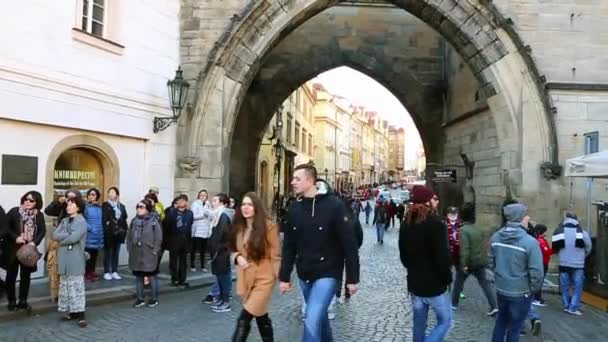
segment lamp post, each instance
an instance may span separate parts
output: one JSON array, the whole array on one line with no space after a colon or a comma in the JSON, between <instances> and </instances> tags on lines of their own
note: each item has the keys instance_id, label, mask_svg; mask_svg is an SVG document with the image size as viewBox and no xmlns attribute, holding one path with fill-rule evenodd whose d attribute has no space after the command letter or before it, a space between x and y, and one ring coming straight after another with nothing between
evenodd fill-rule
<instances>
[{"instance_id":1,"label":"lamp post","mask_svg":"<svg viewBox=\"0 0 608 342\"><path fill-rule=\"evenodd\" d=\"M156 133L163 131L169 127L173 123L177 122L181 114L181 110L183 109L187 99L187 96L190 85L183 77L183 71L179 65L174 78L174 79L167 82L170 103L173 113L173 117L155 117L153 123L153 132Z\"/></svg>"},{"instance_id":2,"label":"lamp post","mask_svg":"<svg viewBox=\"0 0 608 342\"><path fill-rule=\"evenodd\" d=\"M328 175L328 170L326 167L324 170L325 178L325 179L329 184Z\"/></svg>"},{"instance_id":3,"label":"lamp post","mask_svg":"<svg viewBox=\"0 0 608 342\"><path fill-rule=\"evenodd\" d=\"M275 194L275 212L279 213L282 205L281 188L281 167L283 155L283 150L284 148L281 137L282 137L282 130L283 126L282 115L283 106L280 105L276 113L276 119L275 124L272 129L272 134L269 140L271 141L276 139L276 142L272 145L273 151L276 161L274 169L277 179L277 190Z\"/></svg>"}]
</instances>

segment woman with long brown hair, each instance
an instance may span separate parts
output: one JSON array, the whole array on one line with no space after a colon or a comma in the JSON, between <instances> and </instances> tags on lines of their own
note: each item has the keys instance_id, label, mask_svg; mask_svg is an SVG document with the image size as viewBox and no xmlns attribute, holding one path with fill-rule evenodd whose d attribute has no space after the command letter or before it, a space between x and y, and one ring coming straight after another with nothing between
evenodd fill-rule
<instances>
[{"instance_id":1,"label":"woman with long brown hair","mask_svg":"<svg viewBox=\"0 0 608 342\"><path fill-rule=\"evenodd\" d=\"M419 341L429 340L442 342L451 327L452 315L450 295L447 291L452 279L447 233L446 228L437 213L439 200L432 190L423 186L414 186L412 193L412 204L402 225L399 237L399 244L400 256L402 263L407 270L407 281L408 291L412 299L413 315L413 341ZM429 307L436 313L437 323L428 336L425 335Z\"/></svg>"},{"instance_id":2,"label":"woman with long brown hair","mask_svg":"<svg viewBox=\"0 0 608 342\"><path fill-rule=\"evenodd\" d=\"M272 323L268 315L268 307L274 286L277 281L280 264L280 251L279 232L277 226L273 224L260 199L255 193L250 192L244 195L240 208L237 212L229 244L232 251L232 259L237 268L237 292L243 299L243 308L238 320L232 341L237 342L246 341L251 327L251 321L255 316L261 338L265 342L273 342L273 334Z\"/></svg>"}]
</instances>

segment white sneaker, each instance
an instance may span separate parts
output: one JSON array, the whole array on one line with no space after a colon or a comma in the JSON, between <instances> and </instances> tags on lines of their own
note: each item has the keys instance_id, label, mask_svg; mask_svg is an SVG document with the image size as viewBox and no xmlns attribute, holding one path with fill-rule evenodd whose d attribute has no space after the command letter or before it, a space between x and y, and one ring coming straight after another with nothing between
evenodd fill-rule
<instances>
[{"instance_id":1,"label":"white sneaker","mask_svg":"<svg viewBox=\"0 0 608 342\"><path fill-rule=\"evenodd\" d=\"M202 272L205 273L209 273L209 272L206 268L202 268Z\"/></svg>"},{"instance_id":2,"label":"white sneaker","mask_svg":"<svg viewBox=\"0 0 608 342\"><path fill-rule=\"evenodd\" d=\"M119 280L123 279L122 278L117 272L113 272L111 275L112 279Z\"/></svg>"},{"instance_id":3,"label":"white sneaker","mask_svg":"<svg viewBox=\"0 0 608 342\"><path fill-rule=\"evenodd\" d=\"M189 270L193 273L194 273L198 270L196 268L192 268Z\"/></svg>"},{"instance_id":4,"label":"white sneaker","mask_svg":"<svg viewBox=\"0 0 608 342\"><path fill-rule=\"evenodd\" d=\"M104 275L104 279L107 280L112 280L112 275L109 273L105 273Z\"/></svg>"}]
</instances>

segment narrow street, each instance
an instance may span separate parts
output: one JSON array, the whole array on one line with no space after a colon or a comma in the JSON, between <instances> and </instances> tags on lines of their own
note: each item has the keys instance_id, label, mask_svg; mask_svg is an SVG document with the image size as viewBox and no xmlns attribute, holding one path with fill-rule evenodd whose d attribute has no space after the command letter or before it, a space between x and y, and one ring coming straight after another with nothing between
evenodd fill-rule
<instances>
[{"instance_id":1,"label":"narrow street","mask_svg":"<svg viewBox=\"0 0 608 342\"><path fill-rule=\"evenodd\" d=\"M131 309L131 302L118 303L92 307L87 312L90 327L81 330L74 324L59 321L59 314L47 314L29 319L0 324L0 340L13 342L28 341L140 341L229 341L240 307L238 298L233 299L233 312L226 314L216 314L200 301L207 291L196 290L167 295L160 298L160 305L156 308ZM375 244L375 230L369 225L364 225L365 241L361 251L361 279L360 292L348 302L337 304L337 319L331 322L337 342L364 341L411 341L412 315L405 284L405 272L399 261L397 243L398 229L390 228L385 237L385 244L381 246ZM546 294L549 306L540 309L543 322L543 339L521 339L525 341L601 341L608 333L608 316L590 307L583 307L584 317L572 317L561 312L558 295ZM465 291L467 298L461 301L460 309L454 313L454 324L447 341L489 341L494 320L485 316L486 304L474 279L469 279L466 284ZM274 324L276 341L298 341L301 333L300 298L298 291L282 296L277 292L273 299L270 314ZM254 323L250 340L258 341L257 329Z\"/></svg>"}]
</instances>

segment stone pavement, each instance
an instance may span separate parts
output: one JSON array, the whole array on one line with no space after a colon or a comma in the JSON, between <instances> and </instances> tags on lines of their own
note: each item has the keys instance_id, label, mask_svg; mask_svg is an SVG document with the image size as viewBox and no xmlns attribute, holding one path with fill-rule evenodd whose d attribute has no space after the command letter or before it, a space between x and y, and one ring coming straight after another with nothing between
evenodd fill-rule
<instances>
[{"instance_id":1,"label":"stone pavement","mask_svg":"<svg viewBox=\"0 0 608 342\"><path fill-rule=\"evenodd\" d=\"M51 313L13 322L0 323L0 341L79 341L85 339L89 341L229 341L240 307L238 298L233 299L233 312L217 315L199 301L206 293L206 289L179 292L161 295L159 307L152 309L148 308L132 309L130 301L97 306L90 308L87 313L90 326L81 330L72 323L59 323L59 314ZM365 230L365 243L361 250L362 280L359 293L348 302L337 304L337 318L332 324L336 342L367 341L387 342L392 341L411 341L412 314L405 286L405 273L399 261L397 246L397 229L388 230L383 247L375 244L375 231L368 225ZM546 294L549 306L540 309L543 322L543 337L538 339L522 338L522 341L603 341L608 333L608 315L589 307L583 307L586 316L574 317L561 313L558 295ZM465 287L466 299L462 300L459 310L454 313L454 326L446 341L489 341L494 320L485 316L487 306L474 279L469 279ZM277 342L298 341L302 330L300 311L300 296L297 290L282 296L277 293L272 300L270 315L274 323ZM259 341L255 323L250 341Z\"/></svg>"}]
</instances>

